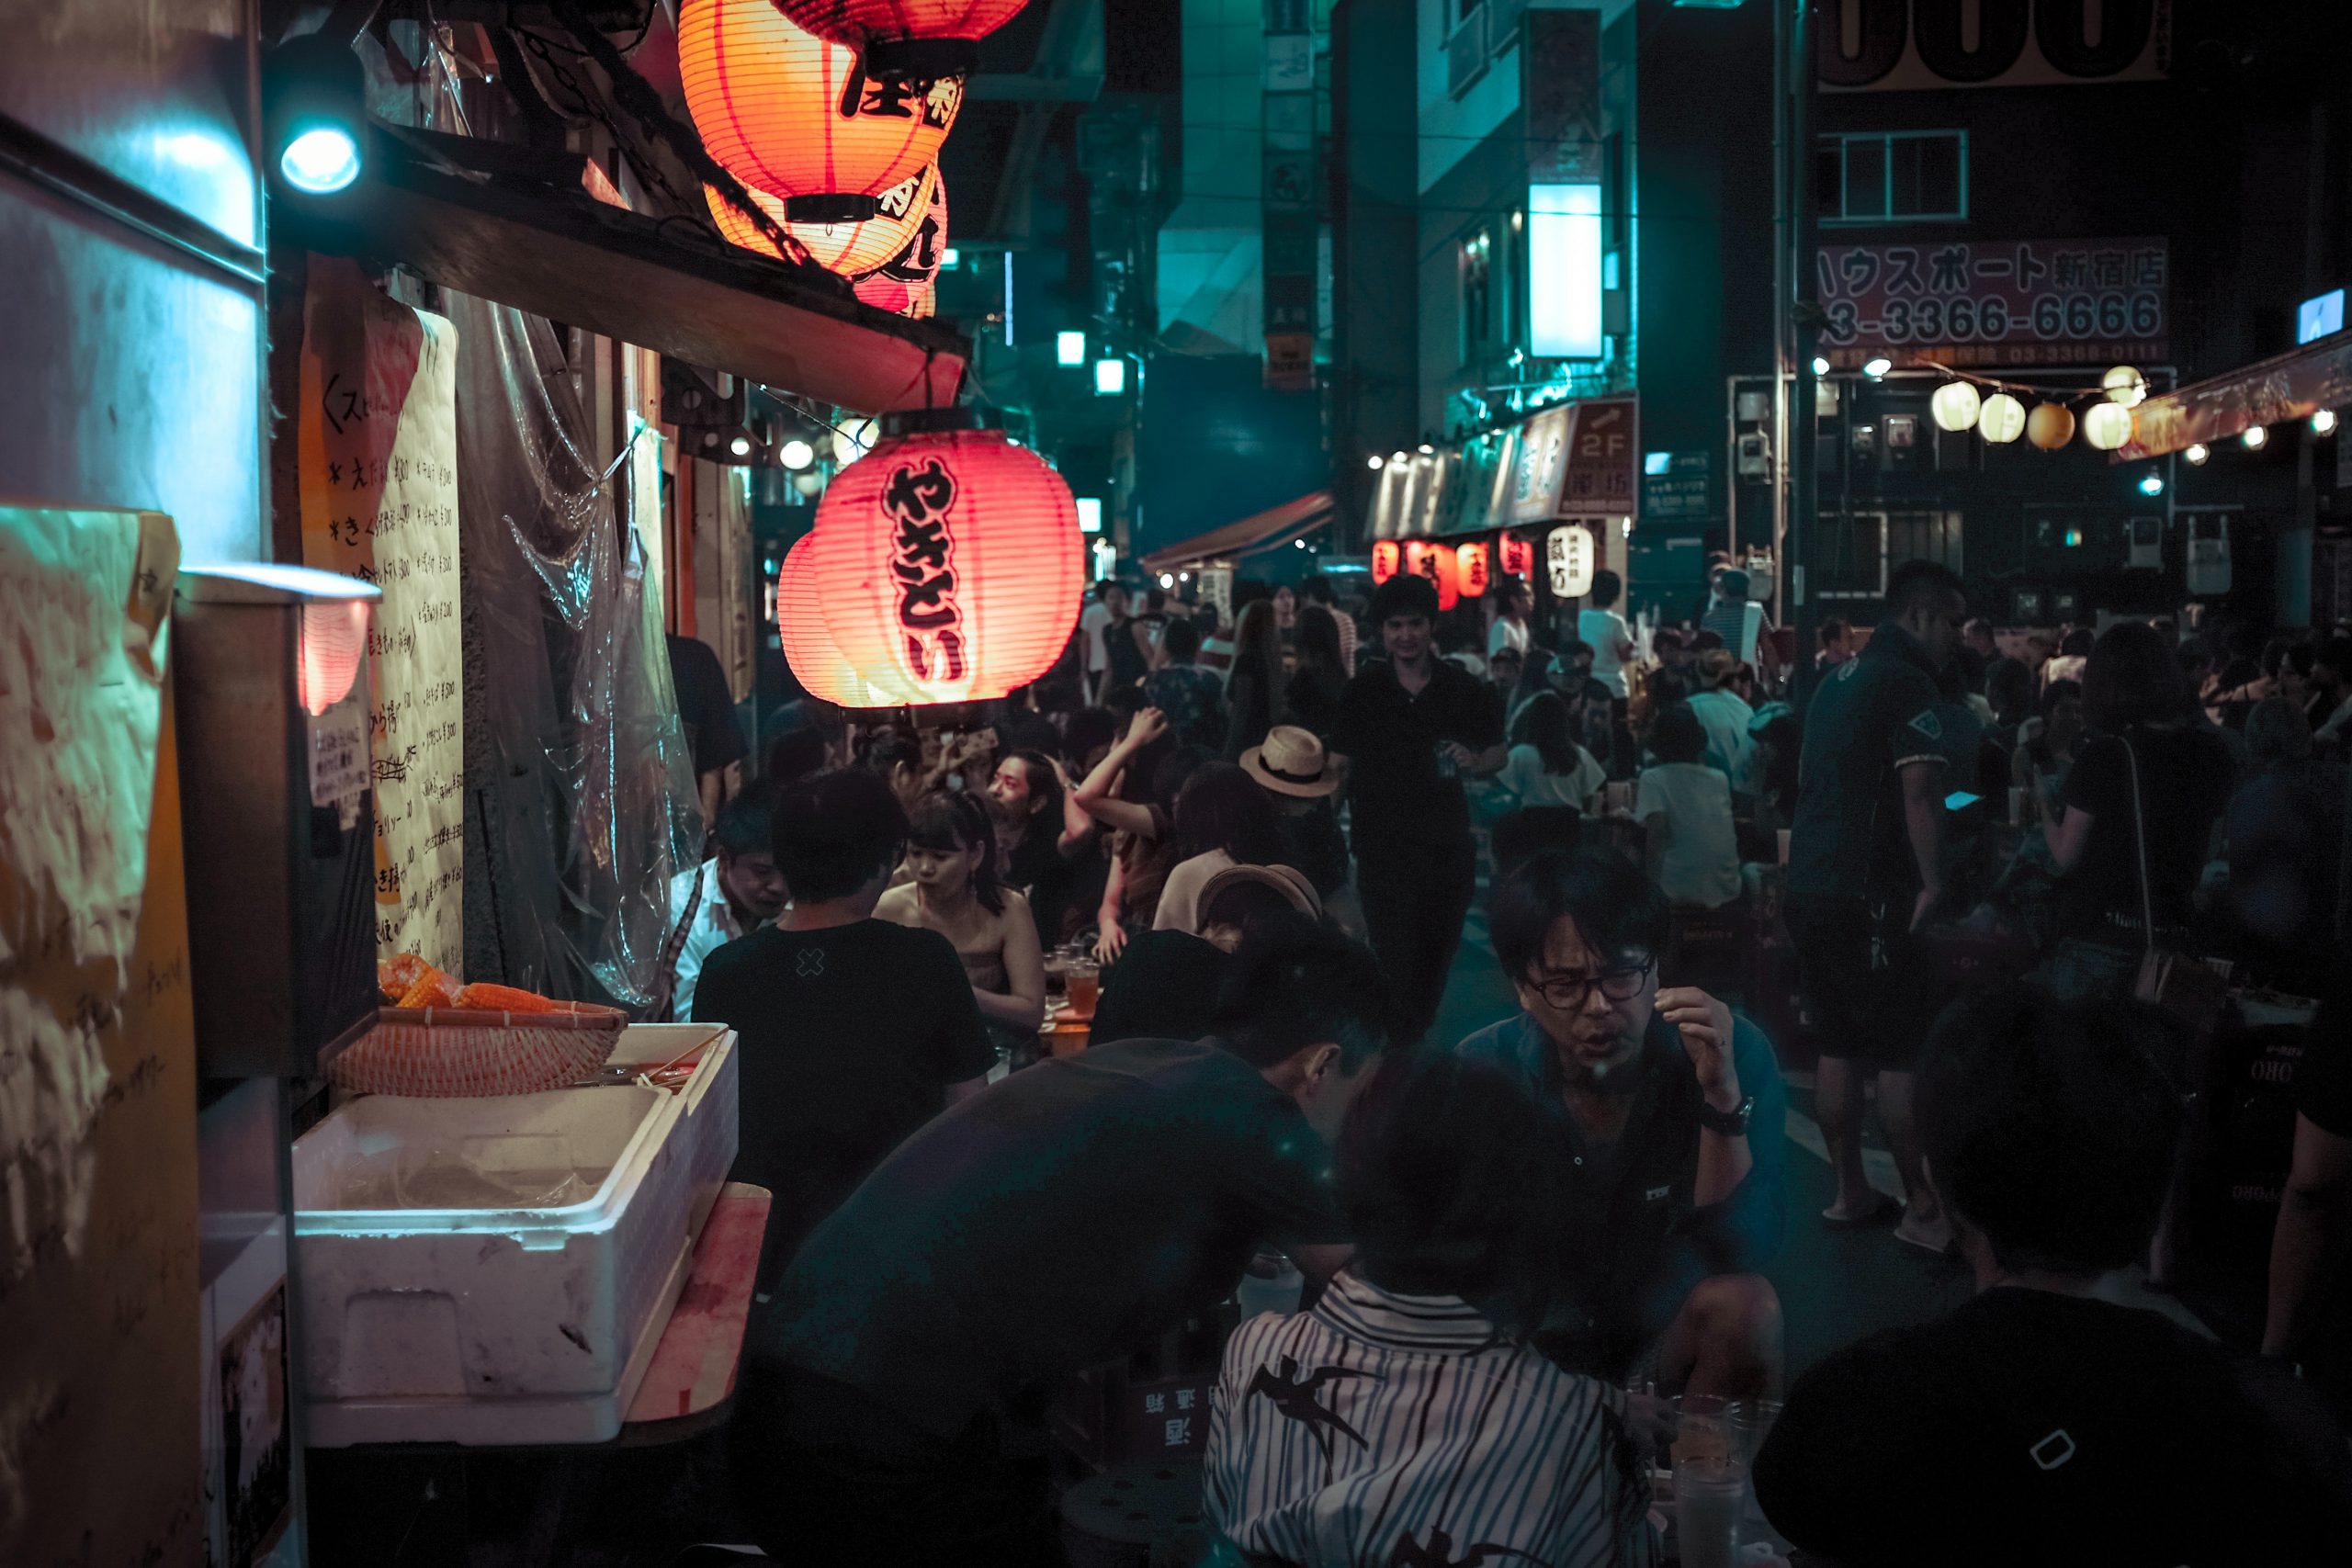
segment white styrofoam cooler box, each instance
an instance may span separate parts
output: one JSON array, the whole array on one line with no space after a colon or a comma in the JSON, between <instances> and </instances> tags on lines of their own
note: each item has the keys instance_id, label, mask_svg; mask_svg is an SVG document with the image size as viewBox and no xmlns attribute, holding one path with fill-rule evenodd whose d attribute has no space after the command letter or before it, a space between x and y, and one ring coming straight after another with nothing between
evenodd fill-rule
<instances>
[{"instance_id":1,"label":"white styrofoam cooler box","mask_svg":"<svg viewBox=\"0 0 2352 1568\"><path fill-rule=\"evenodd\" d=\"M308 1440L322 1447L414 1440L484 1444L594 1442L615 1436L687 1275L694 1244L735 1157L739 1133L734 1035L691 1023L627 1028L611 1063L655 1068L711 1040L682 1092L621 1083L520 1095L447 1100L365 1095L338 1108L296 1143L293 1153Z\"/></svg>"}]
</instances>

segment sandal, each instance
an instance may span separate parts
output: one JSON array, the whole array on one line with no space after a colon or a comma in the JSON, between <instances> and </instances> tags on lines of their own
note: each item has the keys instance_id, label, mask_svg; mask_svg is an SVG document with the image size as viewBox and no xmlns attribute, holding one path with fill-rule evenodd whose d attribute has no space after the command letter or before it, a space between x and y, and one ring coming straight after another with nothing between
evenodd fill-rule
<instances>
[{"instance_id":1,"label":"sandal","mask_svg":"<svg viewBox=\"0 0 2352 1568\"><path fill-rule=\"evenodd\" d=\"M1905 1207L1899 1201L1880 1193L1872 1208L1860 1216L1835 1216L1824 1212L1821 1218L1826 1228L1835 1231L1848 1231L1873 1228L1897 1221L1905 1212Z\"/></svg>"}]
</instances>

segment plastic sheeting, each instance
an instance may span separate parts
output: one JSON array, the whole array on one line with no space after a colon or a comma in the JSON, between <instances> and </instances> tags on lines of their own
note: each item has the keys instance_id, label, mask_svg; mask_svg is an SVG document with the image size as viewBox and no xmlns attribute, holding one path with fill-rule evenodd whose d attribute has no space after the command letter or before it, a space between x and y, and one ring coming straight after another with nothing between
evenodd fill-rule
<instances>
[{"instance_id":1,"label":"plastic sheeting","mask_svg":"<svg viewBox=\"0 0 2352 1568\"><path fill-rule=\"evenodd\" d=\"M557 335L546 321L471 298L445 294L442 309L459 324L458 439L467 757L466 975L639 1010L652 1003L674 870L693 863L703 836L687 746L676 714L655 578L629 507L629 464L599 459Z\"/></svg>"}]
</instances>

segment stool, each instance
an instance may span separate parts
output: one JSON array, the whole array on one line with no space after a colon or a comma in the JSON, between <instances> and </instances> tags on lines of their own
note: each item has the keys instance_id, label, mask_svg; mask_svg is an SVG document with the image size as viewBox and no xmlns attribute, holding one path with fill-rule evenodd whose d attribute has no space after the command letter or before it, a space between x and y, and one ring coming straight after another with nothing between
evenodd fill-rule
<instances>
[{"instance_id":1,"label":"stool","mask_svg":"<svg viewBox=\"0 0 2352 1568\"><path fill-rule=\"evenodd\" d=\"M1198 1463L1171 1462L1112 1470L1072 1485L1061 1500L1063 1542L1071 1568L1171 1568L1198 1562L1216 1534L1202 1511L1202 1469Z\"/></svg>"}]
</instances>

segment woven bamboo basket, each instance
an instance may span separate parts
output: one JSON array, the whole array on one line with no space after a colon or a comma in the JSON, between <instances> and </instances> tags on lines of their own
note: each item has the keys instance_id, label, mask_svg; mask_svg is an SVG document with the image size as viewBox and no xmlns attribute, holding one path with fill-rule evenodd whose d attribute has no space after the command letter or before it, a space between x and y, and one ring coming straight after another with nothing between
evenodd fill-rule
<instances>
[{"instance_id":1,"label":"woven bamboo basket","mask_svg":"<svg viewBox=\"0 0 2352 1568\"><path fill-rule=\"evenodd\" d=\"M328 1077L338 1087L356 1092L444 1098L524 1094L564 1087L602 1067L616 1047L628 1015L616 1009L575 1002L565 1012L534 1013L449 1009L379 1009L376 1026L333 1059Z\"/></svg>"}]
</instances>

